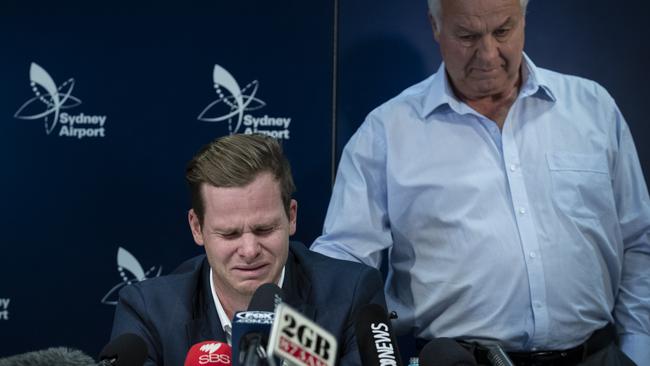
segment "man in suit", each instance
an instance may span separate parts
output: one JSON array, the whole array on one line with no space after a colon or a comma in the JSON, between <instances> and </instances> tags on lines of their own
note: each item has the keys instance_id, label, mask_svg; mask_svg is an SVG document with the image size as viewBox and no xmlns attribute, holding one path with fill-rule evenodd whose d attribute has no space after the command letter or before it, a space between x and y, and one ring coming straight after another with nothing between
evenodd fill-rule
<instances>
[{"instance_id":1,"label":"man in suit","mask_svg":"<svg viewBox=\"0 0 650 366\"><path fill-rule=\"evenodd\" d=\"M354 319L360 306L369 303L385 304L380 274L374 269L363 265L332 259L310 251L303 244L288 241L296 229L297 203L291 196L295 189L289 165L278 142L272 138L256 135L233 135L220 138L205 146L188 164L186 176L191 191L192 207L188 214L189 225L195 242L206 249L206 254L189 260L170 275L148 280L126 287L121 291L114 322L112 338L128 332L142 336L148 347L148 365L181 365L191 345L205 340L230 341L231 320L235 312L246 310L254 292L261 284L274 283L283 289L285 302L302 312L333 334L339 342L338 362L343 365L361 365L354 333Z\"/></svg>"}]
</instances>

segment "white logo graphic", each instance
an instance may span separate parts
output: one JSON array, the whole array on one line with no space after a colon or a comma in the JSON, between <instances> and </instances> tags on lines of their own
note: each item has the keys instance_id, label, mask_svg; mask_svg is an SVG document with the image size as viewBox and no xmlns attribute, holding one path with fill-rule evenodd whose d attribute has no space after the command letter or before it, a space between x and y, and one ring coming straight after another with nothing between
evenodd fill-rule
<instances>
[{"instance_id":1,"label":"white logo graphic","mask_svg":"<svg viewBox=\"0 0 650 366\"><path fill-rule=\"evenodd\" d=\"M8 298L0 298L0 320L9 320L9 313L8 306L9 308L10 299Z\"/></svg>"},{"instance_id":2,"label":"white logo graphic","mask_svg":"<svg viewBox=\"0 0 650 366\"><path fill-rule=\"evenodd\" d=\"M199 115L197 119L204 122L215 122L228 121L228 128L229 134L240 133L241 124L245 125L243 133L248 134L258 133L281 139L289 140L289 126L292 118L286 117L270 117L266 115L259 117L246 113L260 109L266 106L265 102L256 97L259 84L257 80L250 82L242 89L232 75L225 69L216 63L213 70L213 80L218 99L210 103ZM224 89L228 93L224 95Z\"/></svg>"},{"instance_id":3,"label":"white logo graphic","mask_svg":"<svg viewBox=\"0 0 650 366\"><path fill-rule=\"evenodd\" d=\"M107 305L117 305L117 296L120 289L125 286L137 282L143 281L147 279L160 276L162 270L162 266L159 266L156 274L152 276L148 276L152 273L156 271L155 265L145 272L139 262L132 254L122 247L119 246L117 256L117 268L119 273L122 278L122 281L113 287L103 298L101 302Z\"/></svg>"},{"instance_id":4,"label":"white logo graphic","mask_svg":"<svg viewBox=\"0 0 650 366\"><path fill-rule=\"evenodd\" d=\"M213 353L217 351L223 345L220 343L210 343L208 344L203 345L200 347L200 351L212 354Z\"/></svg>"},{"instance_id":5,"label":"white logo graphic","mask_svg":"<svg viewBox=\"0 0 650 366\"><path fill-rule=\"evenodd\" d=\"M30 66L30 84L35 96L23 104L14 115L15 118L26 120L37 120L43 118L46 135L51 134L59 123L63 126L59 130L59 136L76 137L80 139L86 137L104 137L105 131L104 127L107 117L98 115L86 115L82 113L75 115L60 111L78 106L82 103L80 99L71 94L75 84L75 80L70 78L58 87L51 76L41 66L32 62ZM38 101L45 105L45 110L39 107ZM80 125L84 127L75 126Z\"/></svg>"}]
</instances>

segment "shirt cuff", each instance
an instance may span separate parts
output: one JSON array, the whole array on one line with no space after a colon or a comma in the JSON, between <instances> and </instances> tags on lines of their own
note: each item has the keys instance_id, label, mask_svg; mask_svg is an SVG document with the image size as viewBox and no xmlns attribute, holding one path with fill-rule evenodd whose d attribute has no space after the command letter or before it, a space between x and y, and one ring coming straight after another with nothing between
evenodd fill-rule
<instances>
[{"instance_id":1,"label":"shirt cuff","mask_svg":"<svg viewBox=\"0 0 650 366\"><path fill-rule=\"evenodd\" d=\"M619 341L620 349L638 365L650 365L650 336L639 334L623 334L619 336Z\"/></svg>"}]
</instances>

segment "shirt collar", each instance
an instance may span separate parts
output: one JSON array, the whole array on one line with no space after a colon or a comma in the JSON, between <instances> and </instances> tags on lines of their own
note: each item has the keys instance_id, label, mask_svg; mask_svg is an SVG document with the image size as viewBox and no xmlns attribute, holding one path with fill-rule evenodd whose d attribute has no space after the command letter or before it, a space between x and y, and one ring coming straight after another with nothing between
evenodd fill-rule
<instances>
[{"instance_id":1,"label":"shirt collar","mask_svg":"<svg viewBox=\"0 0 650 366\"><path fill-rule=\"evenodd\" d=\"M211 267L210 269L209 276L210 286L213 298L222 328L227 335L229 345L231 342L230 338L232 331L232 326L231 319L227 315L222 305L215 289L213 277L213 272ZM286 266L284 266L282 270L280 278L278 282L278 287L282 288L284 281L285 274L285 270Z\"/></svg>"},{"instance_id":2,"label":"shirt collar","mask_svg":"<svg viewBox=\"0 0 650 366\"><path fill-rule=\"evenodd\" d=\"M556 98L548 81L528 56L524 52L523 57L523 70L522 74L524 81L523 85L520 91L520 98L530 96L537 95L555 102Z\"/></svg>"},{"instance_id":3,"label":"shirt collar","mask_svg":"<svg viewBox=\"0 0 650 366\"><path fill-rule=\"evenodd\" d=\"M460 111L464 103L456 97L454 93L447 75L444 62L442 62L435 74L431 76L428 93L424 102L424 116L429 115L441 107L446 105L456 111ZM524 52L522 65L523 69L522 75L524 82L519 94L520 98L537 95L543 96L552 101L556 100L549 84L528 56Z\"/></svg>"}]
</instances>

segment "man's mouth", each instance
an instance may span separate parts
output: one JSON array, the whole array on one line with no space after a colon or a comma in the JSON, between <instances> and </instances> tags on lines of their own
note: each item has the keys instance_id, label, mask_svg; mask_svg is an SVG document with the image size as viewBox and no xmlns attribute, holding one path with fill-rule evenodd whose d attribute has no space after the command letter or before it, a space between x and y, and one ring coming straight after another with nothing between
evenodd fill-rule
<instances>
[{"instance_id":1,"label":"man's mouth","mask_svg":"<svg viewBox=\"0 0 650 366\"><path fill-rule=\"evenodd\" d=\"M265 273L268 266L268 264L255 264L257 265L252 265L240 266L234 267L233 270L238 273L247 277L256 277L260 276Z\"/></svg>"}]
</instances>

